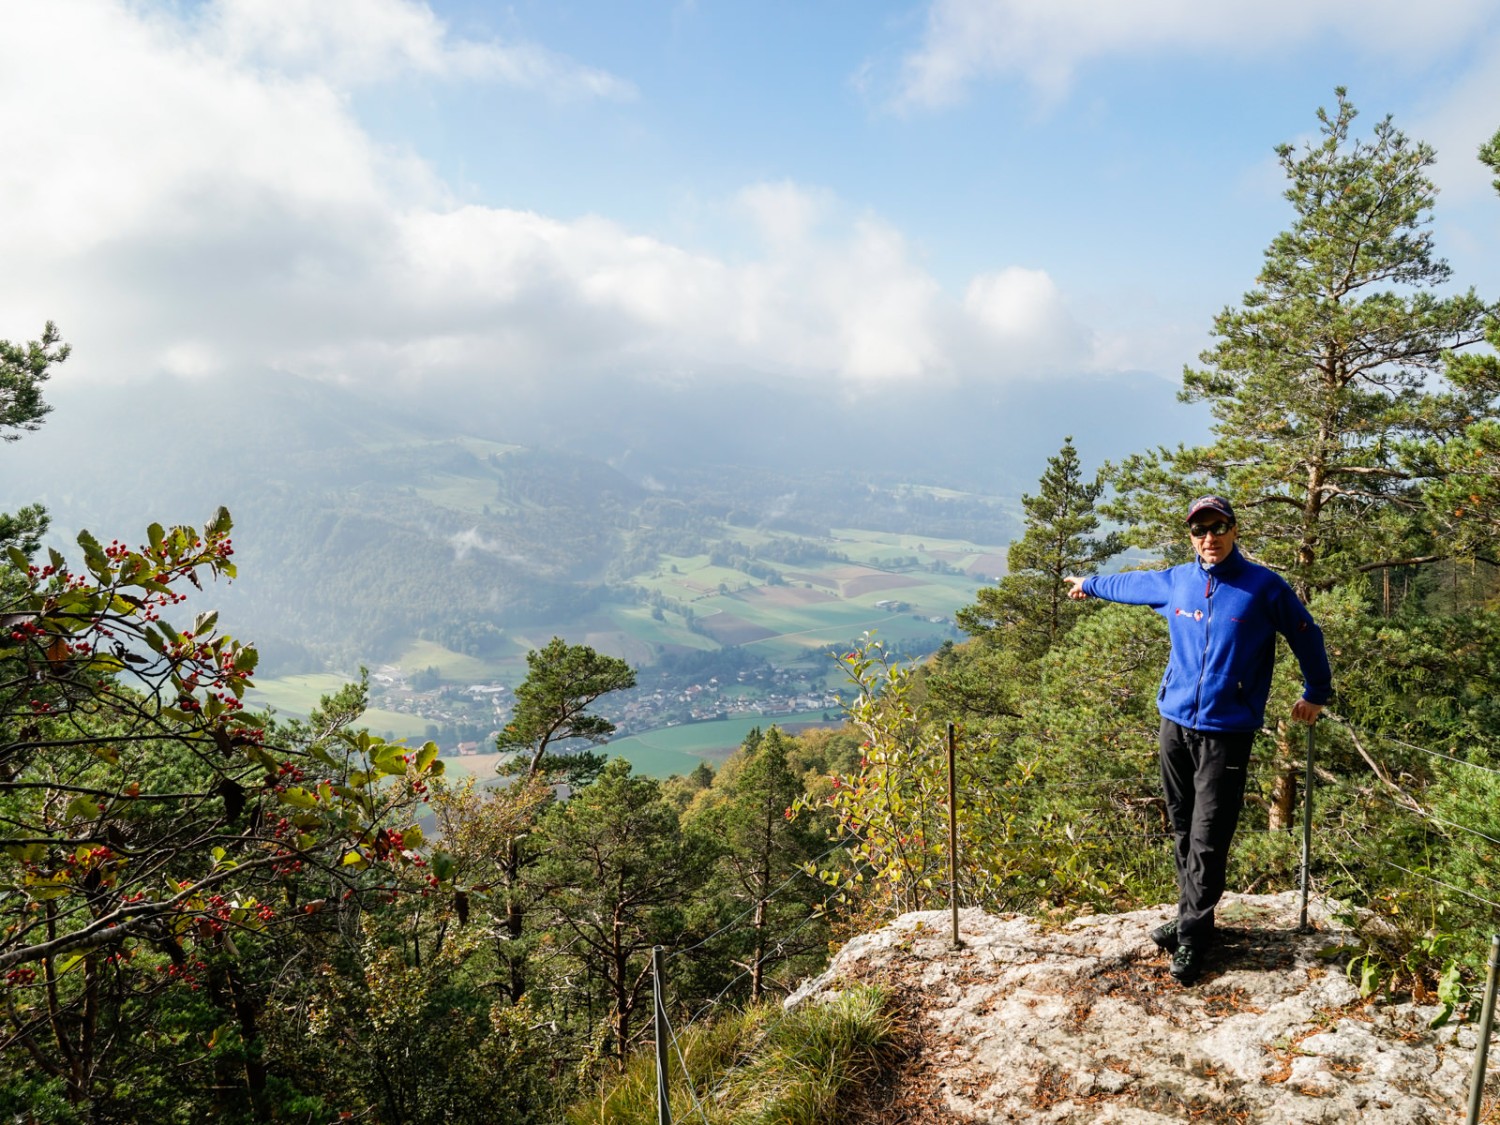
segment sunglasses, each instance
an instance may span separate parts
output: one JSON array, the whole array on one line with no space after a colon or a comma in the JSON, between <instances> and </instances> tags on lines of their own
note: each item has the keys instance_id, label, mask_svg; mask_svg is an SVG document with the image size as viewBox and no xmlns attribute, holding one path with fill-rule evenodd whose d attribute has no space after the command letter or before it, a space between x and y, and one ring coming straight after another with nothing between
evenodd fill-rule
<instances>
[{"instance_id":1,"label":"sunglasses","mask_svg":"<svg viewBox=\"0 0 1500 1125\"><path fill-rule=\"evenodd\" d=\"M1189 530L1192 538L1202 538L1211 534L1217 537L1221 537L1229 533L1233 528L1233 524L1226 521L1222 521L1209 525L1190 525Z\"/></svg>"}]
</instances>

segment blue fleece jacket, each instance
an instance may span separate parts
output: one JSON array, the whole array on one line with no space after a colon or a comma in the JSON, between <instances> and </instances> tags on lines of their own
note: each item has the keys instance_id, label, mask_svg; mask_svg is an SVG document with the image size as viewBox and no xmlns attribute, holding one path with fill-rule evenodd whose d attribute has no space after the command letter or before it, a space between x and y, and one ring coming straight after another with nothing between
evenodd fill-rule
<instances>
[{"instance_id":1,"label":"blue fleece jacket","mask_svg":"<svg viewBox=\"0 0 1500 1125\"><path fill-rule=\"evenodd\" d=\"M1168 619L1172 651L1157 699L1160 715L1190 729L1213 731L1255 730L1262 725L1274 667L1276 633L1285 636L1301 667L1307 702L1326 705L1331 695L1331 675L1321 630L1287 583L1272 571L1243 557L1236 546L1224 561L1208 569L1195 562L1160 571L1122 573L1088 578L1081 587L1087 594L1110 601L1150 606Z\"/></svg>"}]
</instances>

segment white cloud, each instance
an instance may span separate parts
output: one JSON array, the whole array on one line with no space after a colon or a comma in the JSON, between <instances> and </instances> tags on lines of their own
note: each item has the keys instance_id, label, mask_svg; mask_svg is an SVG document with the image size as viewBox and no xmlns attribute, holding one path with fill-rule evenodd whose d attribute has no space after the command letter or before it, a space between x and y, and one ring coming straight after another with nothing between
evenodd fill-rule
<instances>
[{"instance_id":1,"label":"white cloud","mask_svg":"<svg viewBox=\"0 0 1500 1125\"><path fill-rule=\"evenodd\" d=\"M339 86L357 86L387 82L408 73L444 78L492 80L563 96L634 97L634 86L605 72L583 66L533 44L456 40L426 4L403 0L217 0L204 12L205 39L229 58L291 74L314 73Z\"/></svg>"},{"instance_id":2,"label":"white cloud","mask_svg":"<svg viewBox=\"0 0 1500 1125\"><path fill-rule=\"evenodd\" d=\"M454 552L455 558L461 560L476 551L496 556L506 561L525 564L528 560L524 557L508 549L504 543L484 536L475 526L447 537L447 542Z\"/></svg>"},{"instance_id":3,"label":"white cloud","mask_svg":"<svg viewBox=\"0 0 1500 1125\"><path fill-rule=\"evenodd\" d=\"M641 235L599 216L562 220L523 210L457 204L422 160L378 145L362 130L338 84L368 77L381 65L463 71L468 48L453 44L421 4L370 0L371 19L346 41L334 43L329 29L353 18L346 1L273 5L227 0L190 24L124 0L20 0L6 10L10 56L0 72L0 130L12 155L0 167L0 336L26 337L52 317L75 346L67 377L124 380L160 372L199 378L232 377L272 368L337 381L461 387L515 382L559 394L573 375L679 377L732 368L866 385L920 379L1000 378L1090 363L1089 349L1047 274L1014 269L976 280L963 301L945 292L900 230L828 193L789 182L750 185L726 206L726 220L759 239L744 261L723 259Z\"/></svg>"},{"instance_id":4,"label":"white cloud","mask_svg":"<svg viewBox=\"0 0 1500 1125\"><path fill-rule=\"evenodd\" d=\"M1055 371L1066 365L1077 371L1095 365L1095 346L1091 333L1076 320L1059 288L1045 271L1014 267L974 278L967 287L963 308L985 339L1008 356L1012 364L1040 371Z\"/></svg>"},{"instance_id":5,"label":"white cloud","mask_svg":"<svg viewBox=\"0 0 1500 1125\"><path fill-rule=\"evenodd\" d=\"M1452 0L1424 7L1416 16L1407 0L1263 0L1259 3L1204 3L1198 0L1050 0L932 0L921 45L904 60L896 103L909 107L935 107L958 101L972 82L997 75L1022 78L1049 99L1064 93L1079 65L1113 55L1177 51L1280 52L1333 33L1343 41L1377 54L1423 56L1490 28L1495 14L1492 0Z\"/></svg>"},{"instance_id":6,"label":"white cloud","mask_svg":"<svg viewBox=\"0 0 1500 1125\"><path fill-rule=\"evenodd\" d=\"M1409 122L1398 122L1409 135L1432 144L1438 153L1433 175L1443 192L1442 205L1445 209L1450 203L1481 201L1488 208L1494 199L1493 171L1477 159L1478 149L1500 129L1500 55L1500 34L1492 34L1477 55L1477 63L1467 73L1455 76L1455 81L1427 111ZM1493 214L1486 217L1493 227Z\"/></svg>"}]
</instances>

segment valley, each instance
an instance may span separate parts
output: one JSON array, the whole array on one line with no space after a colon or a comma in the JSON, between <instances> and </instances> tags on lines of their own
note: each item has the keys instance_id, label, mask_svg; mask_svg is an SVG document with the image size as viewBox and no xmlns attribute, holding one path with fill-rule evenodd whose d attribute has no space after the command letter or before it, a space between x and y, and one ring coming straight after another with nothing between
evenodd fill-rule
<instances>
[{"instance_id":1,"label":"valley","mask_svg":"<svg viewBox=\"0 0 1500 1125\"><path fill-rule=\"evenodd\" d=\"M869 633L896 651L921 656L960 636L951 615L1003 569L1003 549L956 540L839 527L823 537L794 536L726 525L715 549L694 555L663 555L654 566L611 586L597 608L587 614L504 629L504 643L479 656L458 652L429 640L414 640L394 659L368 664L371 706L365 721L376 734L413 740L433 739L461 772L492 778L499 757L490 750L509 713L511 690L526 674L525 654L556 636L629 661L638 669L639 687L602 699L595 709L618 725L608 751L629 759L638 771L658 776L689 772L701 762L725 758L753 727L774 724L790 729L840 722L847 686L837 657ZM346 674L320 672L259 678L253 700L288 715L305 715L321 696L354 678ZM799 559L783 570L765 560L780 555ZM724 542L750 554L729 555Z\"/></svg>"}]
</instances>

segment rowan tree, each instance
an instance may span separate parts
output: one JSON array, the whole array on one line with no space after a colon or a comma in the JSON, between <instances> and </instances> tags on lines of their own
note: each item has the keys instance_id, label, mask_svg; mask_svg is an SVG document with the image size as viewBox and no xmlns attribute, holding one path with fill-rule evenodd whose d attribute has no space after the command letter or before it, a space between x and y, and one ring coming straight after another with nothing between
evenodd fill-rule
<instances>
[{"instance_id":1,"label":"rowan tree","mask_svg":"<svg viewBox=\"0 0 1500 1125\"><path fill-rule=\"evenodd\" d=\"M0 826L0 967L5 995L0 1050L23 1049L35 1074L54 1082L74 1106L105 1104L123 1052L144 1030L143 1012L163 1010L152 997L164 987L202 988L220 998L239 1042L255 1040L258 1007L236 962L237 946L269 928L316 926L373 873L429 863L410 811L438 764L435 745L414 751L350 730L345 717L320 728L272 732L242 705L256 663L255 652L222 632L211 610L180 629L167 618L186 597L181 587L234 573L228 513L221 510L203 529L152 526L139 547L79 535L84 565L72 569L55 550L41 566L13 547L6 563L19 590L0 611ZM268 1075L247 1063L235 1088L260 1105Z\"/></svg>"}]
</instances>

